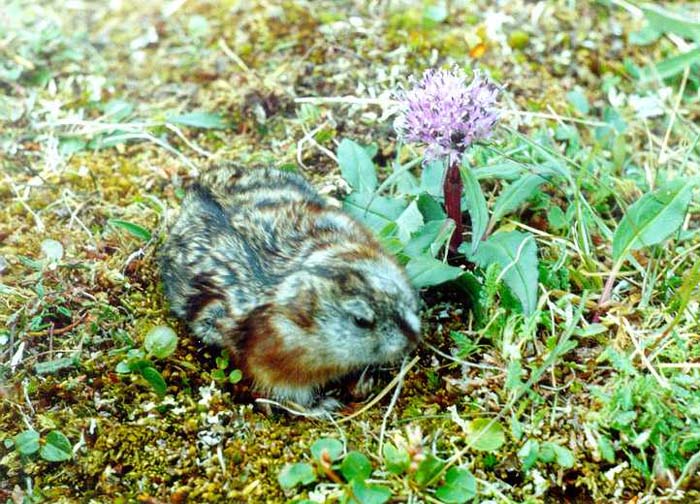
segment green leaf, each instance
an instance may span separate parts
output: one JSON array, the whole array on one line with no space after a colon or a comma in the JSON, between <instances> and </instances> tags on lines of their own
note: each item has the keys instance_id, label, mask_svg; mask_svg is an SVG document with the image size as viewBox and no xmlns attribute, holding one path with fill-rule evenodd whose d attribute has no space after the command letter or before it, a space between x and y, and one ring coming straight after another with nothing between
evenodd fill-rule
<instances>
[{"instance_id":1,"label":"green leaf","mask_svg":"<svg viewBox=\"0 0 700 504\"><path fill-rule=\"evenodd\" d=\"M178 339L177 335L173 329L167 326L159 325L150 329L145 338L144 347L149 354L161 359L165 358L172 354L175 350L177 345Z\"/></svg>"},{"instance_id":2,"label":"green leaf","mask_svg":"<svg viewBox=\"0 0 700 504\"><path fill-rule=\"evenodd\" d=\"M187 126L204 129L224 129L228 127L228 125L220 114L216 113L211 113L200 111L193 112L177 115L170 115L166 117L167 122Z\"/></svg>"},{"instance_id":3,"label":"green leaf","mask_svg":"<svg viewBox=\"0 0 700 504\"><path fill-rule=\"evenodd\" d=\"M153 367L145 367L139 371L143 377L151 386L154 390L157 395L162 398L165 394L167 390L167 385L161 374Z\"/></svg>"},{"instance_id":4,"label":"green leaf","mask_svg":"<svg viewBox=\"0 0 700 504\"><path fill-rule=\"evenodd\" d=\"M574 454L567 448L553 443L553 449L555 453L555 457L556 463L560 466L564 468L571 468L574 466L575 460Z\"/></svg>"},{"instance_id":5,"label":"green leaf","mask_svg":"<svg viewBox=\"0 0 700 504\"><path fill-rule=\"evenodd\" d=\"M473 420L468 424L469 434L469 444L475 449L480 451L495 452L504 444L505 440L504 428L499 422L484 418L478 418Z\"/></svg>"},{"instance_id":6,"label":"green leaf","mask_svg":"<svg viewBox=\"0 0 700 504\"><path fill-rule=\"evenodd\" d=\"M58 431L51 431L46 437L46 443L41 447L40 456L45 460L52 462L57 462L69 460L72 458L72 445L65 435Z\"/></svg>"},{"instance_id":7,"label":"green leaf","mask_svg":"<svg viewBox=\"0 0 700 504\"><path fill-rule=\"evenodd\" d=\"M700 42L700 23L692 20L692 16L683 16L662 8L661 7L650 3L642 6L642 10L651 28L661 33L673 33L682 37Z\"/></svg>"},{"instance_id":8,"label":"green leaf","mask_svg":"<svg viewBox=\"0 0 700 504\"><path fill-rule=\"evenodd\" d=\"M588 115L590 110L590 106L587 98L581 91L577 90L573 90L567 93L567 98L569 102L573 105L576 110L583 115Z\"/></svg>"},{"instance_id":9,"label":"green leaf","mask_svg":"<svg viewBox=\"0 0 700 504\"><path fill-rule=\"evenodd\" d=\"M476 495L476 480L472 473L466 469L452 467L445 473L445 483L436 489L435 496L441 501L447 503L461 504L472 500Z\"/></svg>"},{"instance_id":10,"label":"green leaf","mask_svg":"<svg viewBox=\"0 0 700 504\"><path fill-rule=\"evenodd\" d=\"M608 438L604 436L600 436L598 443L598 448L602 457L609 463L614 463L615 459L615 451L614 447L612 443Z\"/></svg>"},{"instance_id":11,"label":"green leaf","mask_svg":"<svg viewBox=\"0 0 700 504\"><path fill-rule=\"evenodd\" d=\"M113 226L123 229L133 236L140 239L144 241L148 241L151 239L151 235L150 231L136 224L127 221L116 219L111 219L107 221Z\"/></svg>"},{"instance_id":12,"label":"green leaf","mask_svg":"<svg viewBox=\"0 0 700 504\"><path fill-rule=\"evenodd\" d=\"M692 196L692 191L696 182L678 179L673 181L658 189L643 196L628 208L624 216L614 233L613 240L613 261L616 262L624 258L633 250L657 244L665 240L675 232L682 224Z\"/></svg>"},{"instance_id":13,"label":"green leaf","mask_svg":"<svg viewBox=\"0 0 700 504\"><path fill-rule=\"evenodd\" d=\"M426 193L421 193L417 200L418 207L426 222L431 221L443 220L446 218L446 214L439 202L438 203L434 197Z\"/></svg>"},{"instance_id":14,"label":"green leaf","mask_svg":"<svg viewBox=\"0 0 700 504\"><path fill-rule=\"evenodd\" d=\"M314 459L321 461L324 453L326 452L331 462L338 460L342 456L343 450L343 445L339 440L331 438L322 438L313 443L310 450Z\"/></svg>"},{"instance_id":15,"label":"green leaf","mask_svg":"<svg viewBox=\"0 0 700 504\"><path fill-rule=\"evenodd\" d=\"M14 444L18 452L22 455L30 455L36 453L39 449L39 438L40 436L38 432L33 430L26 430L13 437Z\"/></svg>"},{"instance_id":16,"label":"green leaf","mask_svg":"<svg viewBox=\"0 0 700 504\"><path fill-rule=\"evenodd\" d=\"M472 258L479 266L485 269L492 264L500 264L502 279L511 291L519 300L526 315L531 313L535 310L537 301L538 269L537 248L534 238L531 234L515 231L510 232L498 232L482 243L478 251ZM460 251L469 255L464 243L460 248Z\"/></svg>"},{"instance_id":17,"label":"green leaf","mask_svg":"<svg viewBox=\"0 0 700 504\"><path fill-rule=\"evenodd\" d=\"M480 184L473 172L469 167L463 165L459 168L464 187L464 192L467 202L467 210L470 216L472 232L471 250L472 254L476 253L482 238L486 232L489 218L487 204Z\"/></svg>"},{"instance_id":18,"label":"green leaf","mask_svg":"<svg viewBox=\"0 0 700 504\"><path fill-rule=\"evenodd\" d=\"M442 247L447 241L456 227L452 220L441 219L443 220L428 222L412 236L403 249L404 254L414 258L428 253L430 256L435 257Z\"/></svg>"},{"instance_id":19,"label":"green leaf","mask_svg":"<svg viewBox=\"0 0 700 504\"><path fill-rule=\"evenodd\" d=\"M278 483L285 489L291 489L299 485L307 485L316 481L317 478L313 468L309 463L297 463L295 464L287 464L280 472L278 476Z\"/></svg>"},{"instance_id":20,"label":"green leaf","mask_svg":"<svg viewBox=\"0 0 700 504\"><path fill-rule=\"evenodd\" d=\"M241 381L243 377L243 372L239 369L234 369L229 375L229 381L231 384L235 384Z\"/></svg>"},{"instance_id":21,"label":"green leaf","mask_svg":"<svg viewBox=\"0 0 700 504\"><path fill-rule=\"evenodd\" d=\"M539 456L539 443L535 440L529 439L521 448L517 454L523 466L523 470L527 471L531 468L537 463Z\"/></svg>"},{"instance_id":22,"label":"green leaf","mask_svg":"<svg viewBox=\"0 0 700 504\"><path fill-rule=\"evenodd\" d=\"M650 68L642 68L640 82L645 83L658 79L663 80L677 75L681 73L689 66L700 63L700 47L676 56L665 59Z\"/></svg>"},{"instance_id":23,"label":"green leaf","mask_svg":"<svg viewBox=\"0 0 700 504\"><path fill-rule=\"evenodd\" d=\"M110 123L117 123L121 122L129 116L134 111L134 107L131 103L118 99L114 99L106 103L102 108L104 115L104 120Z\"/></svg>"},{"instance_id":24,"label":"green leaf","mask_svg":"<svg viewBox=\"0 0 700 504\"><path fill-rule=\"evenodd\" d=\"M361 480L353 480L351 484L351 489L355 499L350 502L358 502L364 504L382 504L386 502L391 498L392 494L391 490L383 486L375 484L368 484Z\"/></svg>"},{"instance_id":25,"label":"green leaf","mask_svg":"<svg viewBox=\"0 0 700 504\"><path fill-rule=\"evenodd\" d=\"M340 471L344 478L349 482L354 480L363 481L370 477L372 470L371 464L368 458L360 452L355 451L351 451L345 457L340 467Z\"/></svg>"},{"instance_id":26,"label":"green leaf","mask_svg":"<svg viewBox=\"0 0 700 504\"><path fill-rule=\"evenodd\" d=\"M424 487L431 483L443 469L446 464L429 452L424 459L419 464L414 476L415 481L419 486Z\"/></svg>"},{"instance_id":27,"label":"green leaf","mask_svg":"<svg viewBox=\"0 0 700 504\"><path fill-rule=\"evenodd\" d=\"M49 361L43 362L39 362L34 365L35 371L38 375L50 374L54 374L62 370L75 366L77 360L72 357L67 357L63 358L60 358Z\"/></svg>"},{"instance_id":28,"label":"green leaf","mask_svg":"<svg viewBox=\"0 0 700 504\"><path fill-rule=\"evenodd\" d=\"M348 139L343 139L338 148L337 155L342 177L354 190L363 193L372 193L377 187L377 177L374 165L366 150L360 145Z\"/></svg>"},{"instance_id":29,"label":"green leaf","mask_svg":"<svg viewBox=\"0 0 700 504\"><path fill-rule=\"evenodd\" d=\"M460 268L451 266L441 261L429 256L421 256L411 259L406 265L406 271L413 285L417 288L427 287L441 284L458 278L464 271Z\"/></svg>"},{"instance_id":30,"label":"green leaf","mask_svg":"<svg viewBox=\"0 0 700 504\"><path fill-rule=\"evenodd\" d=\"M491 218L491 222L495 223L499 221L501 217L515 210L524 201L534 195L539 186L548 180L540 174L530 174L522 177L511 184L504 190L501 193L494 204Z\"/></svg>"},{"instance_id":31,"label":"green leaf","mask_svg":"<svg viewBox=\"0 0 700 504\"><path fill-rule=\"evenodd\" d=\"M421 179L420 190L438 199L443 198L443 181L446 168L445 162L441 160L437 160L428 163L423 166L421 172Z\"/></svg>"},{"instance_id":32,"label":"green leaf","mask_svg":"<svg viewBox=\"0 0 700 504\"><path fill-rule=\"evenodd\" d=\"M376 196L370 193L353 192L344 200L343 205L344 210L365 224L377 234L378 234L390 224L394 224L396 220L400 216L407 206L406 202L400 199Z\"/></svg>"},{"instance_id":33,"label":"green leaf","mask_svg":"<svg viewBox=\"0 0 700 504\"><path fill-rule=\"evenodd\" d=\"M384 444L382 451L384 459L384 463L388 471L394 474L399 475L407 471L410 465L410 457L406 450L398 448L391 444Z\"/></svg>"},{"instance_id":34,"label":"green leaf","mask_svg":"<svg viewBox=\"0 0 700 504\"><path fill-rule=\"evenodd\" d=\"M403 243L409 242L412 234L420 229L424 224L423 217L418 208L416 201L412 201L396 220L395 222L398 227L397 231L399 240Z\"/></svg>"}]
</instances>

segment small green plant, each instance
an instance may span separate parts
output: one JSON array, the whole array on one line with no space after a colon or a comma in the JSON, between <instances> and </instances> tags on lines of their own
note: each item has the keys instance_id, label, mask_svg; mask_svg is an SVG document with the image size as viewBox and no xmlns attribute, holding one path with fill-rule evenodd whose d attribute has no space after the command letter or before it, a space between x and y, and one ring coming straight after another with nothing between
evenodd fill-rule
<instances>
[{"instance_id":1,"label":"small green plant","mask_svg":"<svg viewBox=\"0 0 700 504\"><path fill-rule=\"evenodd\" d=\"M151 358L164 359L171 355L175 351L177 344L177 335L174 330L166 326L154 326L147 334L142 348L132 348L128 349L126 359L122 360L117 366L116 371L121 374L126 374L135 373L141 375L151 386L156 394L162 398L165 394L167 390L167 384L155 365Z\"/></svg>"},{"instance_id":2,"label":"small green plant","mask_svg":"<svg viewBox=\"0 0 700 504\"><path fill-rule=\"evenodd\" d=\"M42 439L38 432L30 429L22 432L10 439L6 440L6 447L10 448L12 445L22 456L29 457L33 456L38 452L39 456L43 459L50 462L63 462L71 459L73 455L71 443L63 433L55 430L50 432Z\"/></svg>"},{"instance_id":3,"label":"small green plant","mask_svg":"<svg viewBox=\"0 0 700 504\"><path fill-rule=\"evenodd\" d=\"M222 349L220 356L216 357L216 369L212 373L212 377L218 382L227 382L234 384L240 382L243 376L241 369L234 369L227 374L227 368L229 367L230 359L228 349Z\"/></svg>"}]
</instances>

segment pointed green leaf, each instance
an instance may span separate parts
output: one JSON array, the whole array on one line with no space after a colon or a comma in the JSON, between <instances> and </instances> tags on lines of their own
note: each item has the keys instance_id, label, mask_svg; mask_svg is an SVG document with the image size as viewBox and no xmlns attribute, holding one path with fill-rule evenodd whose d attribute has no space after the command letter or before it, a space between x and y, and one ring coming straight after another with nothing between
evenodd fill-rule
<instances>
[{"instance_id":1,"label":"pointed green leaf","mask_svg":"<svg viewBox=\"0 0 700 504\"><path fill-rule=\"evenodd\" d=\"M420 288L437 285L456 279L463 273L462 269L448 265L437 259L427 256L420 256L410 260L406 265L406 271L412 283L415 287Z\"/></svg>"},{"instance_id":2,"label":"pointed green leaf","mask_svg":"<svg viewBox=\"0 0 700 504\"><path fill-rule=\"evenodd\" d=\"M673 33L682 37L694 40L700 43L700 22L696 21L691 18L680 15L653 4L647 4L642 7L645 16L650 25L655 31L663 33Z\"/></svg>"},{"instance_id":3,"label":"pointed green leaf","mask_svg":"<svg viewBox=\"0 0 700 504\"><path fill-rule=\"evenodd\" d=\"M683 72L685 68L694 64L700 63L700 48L696 48L676 56L670 57L663 60L659 63L651 67L642 69L640 80L643 84L657 79L663 80L679 74Z\"/></svg>"},{"instance_id":4,"label":"pointed green leaf","mask_svg":"<svg viewBox=\"0 0 700 504\"><path fill-rule=\"evenodd\" d=\"M465 166L460 166L460 172L464 186L464 192L467 202L467 210L470 216L472 232L471 250L472 254L476 252L482 238L486 231L488 223L488 210L485 198L479 182L471 169Z\"/></svg>"},{"instance_id":5,"label":"pointed green leaf","mask_svg":"<svg viewBox=\"0 0 700 504\"><path fill-rule=\"evenodd\" d=\"M614 233L613 240L613 261L616 262L624 258L633 250L657 244L665 240L675 232L682 224L692 195L692 191L696 181L682 180L675 180L652 192L644 195L628 208L623 218Z\"/></svg>"},{"instance_id":6,"label":"pointed green leaf","mask_svg":"<svg viewBox=\"0 0 700 504\"><path fill-rule=\"evenodd\" d=\"M377 180L376 171L373 163L365 148L349 139L343 139L338 148L337 155L342 177L355 191L362 193L372 193L377 187Z\"/></svg>"},{"instance_id":7,"label":"pointed green leaf","mask_svg":"<svg viewBox=\"0 0 700 504\"><path fill-rule=\"evenodd\" d=\"M524 314L530 314L535 310L537 301L538 273L537 247L534 238L531 234L515 231L510 232L497 232L481 244L476 254L471 257L479 266L485 269L492 264L499 264L502 270L501 274L504 282L521 303ZM470 255L465 243L464 243L460 248L460 252Z\"/></svg>"},{"instance_id":8,"label":"pointed green leaf","mask_svg":"<svg viewBox=\"0 0 700 504\"><path fill-rule=\"evenodd\" d=\"M511 184L507 188L501 192L494 205L491 220L492 223L496 223L505 215L517 209L519 205L529 198L534 195L539 186L548 180L540 174L530 174L522 177Z\"/></svg>"},{"instance_id":9,"label":"pointed green leaf","mask_svg":"<svg viewBox=\"0 0 700 504\"><path fill-rule=\"evenodd\" d=\"M418 208L416 201L412 201L408 206L395 221L398 228L398 238L403 243L407 243L410 239L412 234L420 229L424 223L423 217Z\"/></svg>"},{"instance_id":10,"label":"pointed green leaf","mask_svg":"<svg viewBox=\"0 0 700 504\"><path fill-rule=\"evenodd\" d=\"M170 123L175 124L204 129L224 129L228 127L221 114L204 112L200 111L196 111L183 114L167 116L166 120Z\"/></svg>"},{"instance_id":11,"label":"pointed green leaf","mask_svg":"<svg viewBox=\"0 0 700 504\"><path fill-rule=\"evenodd\" d=\"M405 201L398 199L376 196L370 193L353 192L344 200L343 205L344 210L365 224L377 234L381 233L386 226L395 223L407 206Z\"/></svg>"},{"instance_id":12,"label":"pointed green leaf","mask_svg":"<svg viewBox=\"0 0 700 504\"><path fill-rule=\"evenodd\" d=\"M151 235L150 231L136 224L127 221L116 219L111 219L107 222L113 226L123 229L133 236L140 239L144 241L148 241L151 239Z\"/></svg>"},{"instance_id":13,"label":"pointed green leaf","mask_svg":"<svg viewBox=\"0 0 700 504\"><path fill-rule=\"evenodd\" d=\"M407 471L410 465L410 457L404 448L398 448L389 443L384 445L382 451L384 458L384 463L386 467L391 473L399 475Z\"/></svg>"},{"instance_id":14,"label":"pointed green leaf","mask_svg":"<svg viewBox=\"0 0 700 504\"><path fill-rule=\"evenodd\" d=\"M140 373L143 377L151 386L154 390L157 395L162 398L165 394L167 390L167 385L161 374L153 367L145 367L140 370Z\"/></svg>"}]
</instances>

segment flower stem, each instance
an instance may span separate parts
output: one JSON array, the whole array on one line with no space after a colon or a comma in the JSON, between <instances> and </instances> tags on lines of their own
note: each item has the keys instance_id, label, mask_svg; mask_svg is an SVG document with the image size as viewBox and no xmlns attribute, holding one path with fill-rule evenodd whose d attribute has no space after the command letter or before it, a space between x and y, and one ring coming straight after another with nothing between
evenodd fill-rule
<instances>
[{"instance_id":1,"label":"flower stem","mask_svg":"<svg viewBox=\"0 0 700 504\"><path fill-rule=\"evenodd\" d=\"M463 190L463 184L459 170L459 161L455 160L449 165L446 172L443 186L443 190L445 205L447 216L455 222L455 230L450 240L449 250L452 254L456 253L462 242L463 231L461 205L461 198Z\"/></svg>"}]
</instances>

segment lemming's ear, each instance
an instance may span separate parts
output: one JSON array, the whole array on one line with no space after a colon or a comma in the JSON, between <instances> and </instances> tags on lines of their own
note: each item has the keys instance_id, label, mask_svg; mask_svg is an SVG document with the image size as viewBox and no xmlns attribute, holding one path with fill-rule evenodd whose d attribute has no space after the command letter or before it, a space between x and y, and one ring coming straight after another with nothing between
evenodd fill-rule
<instances>
[{"instance_id":1,"label":"lemming's ear","mask_svg":"<svg viewBox=\"0 0 700 504\"><path fill-rule=\"evenodd\" d=\"M363 328L369 328L374 327L376 316L374 311L367 301L361 298L351 298L344 301L341 304L343 310L351 319L356 326Z\"/></svg>"}]
</instances>

